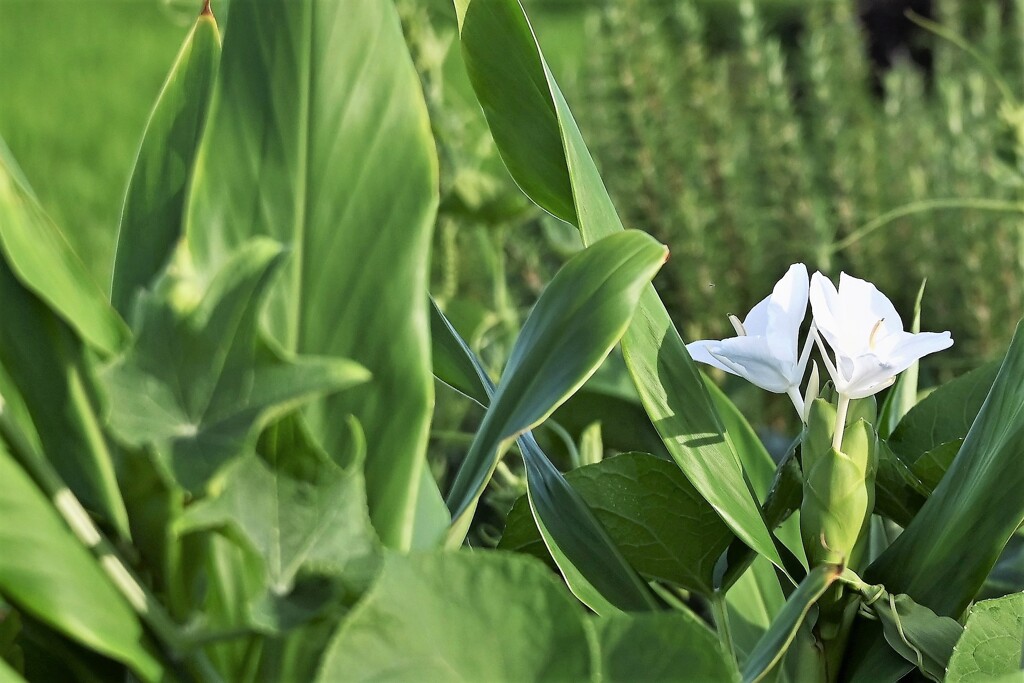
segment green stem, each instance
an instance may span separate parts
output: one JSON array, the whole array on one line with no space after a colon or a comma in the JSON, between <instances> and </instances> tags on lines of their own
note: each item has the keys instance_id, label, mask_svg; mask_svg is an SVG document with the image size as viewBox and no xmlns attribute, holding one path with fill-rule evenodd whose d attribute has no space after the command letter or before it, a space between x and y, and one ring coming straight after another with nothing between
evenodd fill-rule
<instances>
[{"instance_id":1,"label":"green stem","mask_svg":"<svg viewBox=\"0 0 1024 683\"><path fill-rule=\"evenodd\" d=\"M914 202L898 207L880 215L868 222L845 238L833 244L831 248L833 253L844 250L870 234L899 218L918 213L948 209L980 210L1000 212L1024 213L1024 203L981 198L969 199L931 199Z\"/></svg>"},{"instance_id":2,"label":"green stem","mask_svg":"<svg viewBox=\"0 0 1024 683\"><path fill-rule=\"evenodd\" d=\"M712 608L717 631L722 642L730 656L737 661L737 655L731 633L728 615L728 608L725 599L725 593L721 591L714 591L711 601Z\"/></svg>"},{"instance_id":3,"label":"green stem","mask_svg":"<svg viewBox=\"0 0 1024 683\"><path fill-rule=\"evenodd\" d=\"M840 394L838 400L835 428L833 437L832 446L835 451L842 451L842 443L850 400L849 396Z\"/></svg>"}]
</instances>

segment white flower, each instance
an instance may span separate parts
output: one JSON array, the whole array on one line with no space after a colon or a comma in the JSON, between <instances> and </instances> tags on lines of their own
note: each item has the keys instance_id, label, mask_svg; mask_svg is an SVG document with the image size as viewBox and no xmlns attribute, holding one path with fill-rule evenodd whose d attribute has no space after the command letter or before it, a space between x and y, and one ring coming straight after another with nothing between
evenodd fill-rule
<instances>
[{"instance_id":1,"label":"white flower","mask_svg":"<svg viewBox=\"0 0 1024 683\"><path fill-rule=\"evenodd\" d=\"M754 306L741 323L735 316L729 316L738 336L719 340L701 340L688 344L687 349L693 359L742 377L759 387L771 392L789 394L802 418L804 414L804 403L798 388L805 372L811 347L811 337L799 352L799 329L806 315L809 283L807 269L803 264L794 264L775 286L771 295Z\"/></svg>"},{"instance_id":2,"label":"white flower","mask_svg":"<svg viewBox=\"0 0 1024 683\"><path fill-rule=\"evenodd\" d=\"M810 298L814 321L819 332L828 342L835 354L835 364L831 361L824 347L820 349L826 366L840 396L849 400L867 397L891 385L898 375L923 356L948 348L953 343L950 333L910 333L904 331L902 320L890 301L872 283L841 273L839 290L824 276L817 271L811 281Z\"/></svg>"}]
</instances>

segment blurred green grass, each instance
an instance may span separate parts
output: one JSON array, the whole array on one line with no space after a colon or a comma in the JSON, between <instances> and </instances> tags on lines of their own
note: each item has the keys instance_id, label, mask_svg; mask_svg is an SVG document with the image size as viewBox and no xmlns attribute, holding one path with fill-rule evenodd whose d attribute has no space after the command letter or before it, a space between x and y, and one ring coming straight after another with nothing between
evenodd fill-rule
<instances>
[{"instance_id":1,"label":"blurred green grass","mask_svg":"<svg viewBox=\"0 0 1024 683\"><path fill-rule=\"evenodd\" d=\"M0 0L0 134L7 142L43 204L104 287L108 284L123 194L149 112L190 23L179 7L155 0Z\"/></svg>"}]
</instances>

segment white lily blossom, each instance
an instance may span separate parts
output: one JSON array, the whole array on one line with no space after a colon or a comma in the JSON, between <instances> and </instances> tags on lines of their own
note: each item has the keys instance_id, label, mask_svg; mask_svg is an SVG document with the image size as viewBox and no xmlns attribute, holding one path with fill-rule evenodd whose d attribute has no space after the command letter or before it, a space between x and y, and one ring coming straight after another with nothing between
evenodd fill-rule
<instances>
[{"instance_id":1,"label":"white lily blossom","mask_svg":"<svg viewBox=\"0 0 1024 683\"><path fill-rule=\"evenodd\" d=\"M950 333L912 333L904 331L902 320L889 299L871 283L842 273L838 290L820 271L812 277L809 296L815 324L819 335L817 339L824 362L840 397L837 419L837 442L841 443L842 424L849 401L870 396L891 385L897 376L921 357L950 347L953 343ZM821 340L822 335L835 354L835 362L831 360Z\"/></svg>"},{"instance_id":2,"label":"white lily blossom","mask_svg":"<svg viewBox=\"0 0 1024 683\"><path fill-rule=\"evenodd\" d=\"M701 340L687 344L687 350L694 360L742 377L761 388L774 393L785 393L790 397L802 420L805 416L804 403L799 387L807 366L813 335L809 336L801 352L799 348L799 329L806 315L809 291L808 271L803 264L794 264L775 286L771 294L752 308L741 323L735 316L729 316L738 336L717 340Z\"/></svg>"}]
</instances>

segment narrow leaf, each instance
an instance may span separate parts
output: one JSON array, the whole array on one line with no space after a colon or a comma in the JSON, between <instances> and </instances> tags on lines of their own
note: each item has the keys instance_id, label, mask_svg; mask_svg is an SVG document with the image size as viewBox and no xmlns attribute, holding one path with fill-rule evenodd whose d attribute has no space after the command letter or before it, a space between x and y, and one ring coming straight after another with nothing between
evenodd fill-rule
<instances>
[{"instance_id":1,"label":"narrow leaf","mask_svg":"<svg viewBox=\"0 0 1024 683\"><path fill-rule=\"evenodd\" d=\"M518 0L458 1L463 54L472 83L502 156L516 181L536 203L578 227L586 245L622 230L622 225L560 90L549 72L525 14ZM671 455L694 485L740 538L781 567L782 563L744 477L742 465L726 435L697 370L655 291L650 287L643 293L633 325L623 338L624 356L645 407Z\"/></svg>"},{"instance_id":2,"label":"narrow leaf","mask_svg":"<svg viewBox=\"0 0 1024 683\"><path fill-rule=\"evenodd\" d=\"M556 275L541 296L518 337L488 411L447 498L454 522L473 508L496 464L504 445L541 422L595 371L628 326L641 291L662 265L667 255L666 249L644 233L626 232L610 237L577 254Z\"/></svg>"},{"instance_id":3,"label":"narrow leaf","mask_svg":"<svg viewBox=\"0 0 1024 683\"><path fill-rule=\"evenodd\" d=\"M152 652L141 624L125 600L109 581L97 562L72 534L49 502L12 458L4 446L0 444L0 519L4 520L0 528L0 594L37 618L85 646L128 665L146 681L162 680L163 668Z\"/></svg>"},{"instance_id":4,"label":"narrow leaf","mask_svg":"<svg viewBox=\"0 0 1024 683\"><path fill-rule=\"evenodd\" d=\"M598 613L607 613L618 609L638 611L653 607L652 599L647 589L590 509L543 452L529 431L519 437L518 444L527 467L528 504L547 548L575 595ZM434 311L439 323L436 328L452 338L435 348L460 349L473 366L477 375L478 389L467 388L470 393L480 392L489 398L494 395L495 387L478 359L435 306Z\"/></svg>"},{"instance_id":5,"label":"narrow leaf","mask_svg":"<svg viewBox=\"0 0 1024 683\"><path fill-rule=\"evenodd\" d=\"M124 316L128 315L132 298L136 291L151 284L167 263L182 233L187 190L220 56L220 37L213 14L202 13L185 40L166 80L148 122L128 188L122 213L112 276L111 303Z\"/></svg>"},{"instance_id":6,"label":"narrow leaf","mask_svg":"<svg viewBox=\"0 0 1024 683\"><path fill-rule=\"evenodd\" d=\"M785 605L747 660L743 670L743 682L754 683L763 679L781 661L814 604L838 578L842 570L841 566L824 564L813 569L790 596Z\"/></svg>"},{"instance_id":7,"label":"narrow leaf","mask_svg":"<svg viewBox=\"0 0 1024 683\"><path fill-rule=\"evenodd\" d=\"M90 345L105 354L113 354L119 350L127 338L127 327L108 302L104 292L92 279L85 265L74 252L64 236L46 215L25 181L6 145L0 139L0 253L20 283L47 304Z\"/></svg>"}]
</instances>

